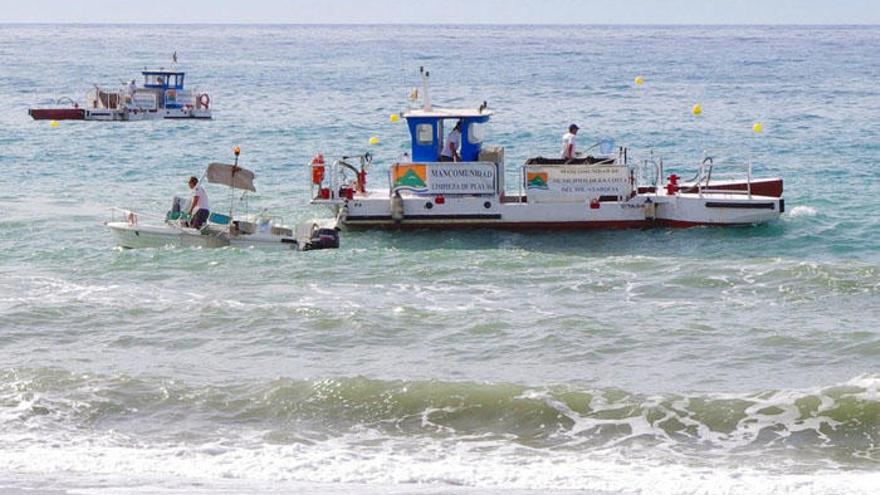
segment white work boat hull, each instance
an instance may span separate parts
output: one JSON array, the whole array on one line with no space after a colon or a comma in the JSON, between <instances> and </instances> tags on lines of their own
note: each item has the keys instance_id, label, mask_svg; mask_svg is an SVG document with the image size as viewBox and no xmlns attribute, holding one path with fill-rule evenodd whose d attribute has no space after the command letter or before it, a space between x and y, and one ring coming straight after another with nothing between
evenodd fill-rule
<instances>
[{"instance_id":1,"label":"white work boat hull","mask_svg":"<svg viewBox=\"0 0 880 495\"><path fill-rule=\"evenodd\" d=\"M212 119L212 113L210 109L180 108L162 108L153 110L123 109L85 109L82 120L101 121L137 121L170 119L180 120L185 119Z\"/></svg>"},{"instance_id":2,"label":"white work boat hull","mask_svg":"<svg viewBox=\"0 0 880 495\"><path fill-rule=\"evenodd\" d=\"M780 198L726 194L689 194L663 195L641 194L624 201L603 201L596 203L532 203L485 197L445 197L439 205L434 197L401 196L397 215L393 214L393 200L386 195L367 193L341 204L331 205L338 214L338 226L350 229L434 229L485 228L507 230L579 230L663 227L728 226L761 224L777 219L784 210L784 200Z\"/></svg>"},{"instance_id":3,"label":"white work boat hull","mask_svg":"<svg viewBox=\"0 0 880 495\"><path fill-rule=\"evenodd\" d=\"M611 163L600 165L526 165L523 176L535 182L522 185L524 194L506 195L502 186L502 166L493 162L454 163L392 164L391 176L399 175L394 168L415 169L427 177L454 175L461 178L451 185L465 191L466 186L481 187L487 194L443 193L450 183L436 181L436 191L432 191L430 180L419 192L398 188L357 191L357 185L343 184L342 191L325 190L312 198L312 203L330 207L336 214L338 227L350 229L467 229L480 228L506 230L583 230L670 227L757 225L775 220L785 211L781 179L734 181L647 187L638 187L629 168ZM540 176L550 179L547 184L539 181Z\"/></svg>"}]
</instances>

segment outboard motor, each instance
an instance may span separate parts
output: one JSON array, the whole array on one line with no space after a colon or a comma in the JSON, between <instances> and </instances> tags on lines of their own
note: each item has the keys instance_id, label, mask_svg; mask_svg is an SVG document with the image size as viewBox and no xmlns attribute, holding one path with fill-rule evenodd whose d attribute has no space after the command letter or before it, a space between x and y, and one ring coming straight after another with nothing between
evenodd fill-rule
<instances>
[{"instance_id":1,"label":"outboard motor","mask_svg":"<svg viewBox=\"0 0 880 495\"><path fill-rule=\"evenodd\" d=\"M173 196L172 206L170 210L166 215L166 220L176 220L180 218L182 213L186 211L189 205L189 201L187 199L177 196Z\"/></svg>"},{"instance_id":2,"label":"outboard motor","mask_svg":"<svg viewBox=\"0 0 880 495\"><path fill-rule=\"evenodd\" d=\"M336 229L328 228L318 228L313 231L311 237L301 246L301 250L304 251L324 249L334 249L339 247L339 233Z\"/></svg>"},{"instance_id":3,"label":"outboard motor","mask_svg":"<svg viewBox=\"0 0 880 495\"><path fill-rule=\"evenodd\" d=\"M184 210L186 200L178 196L174 196L172 202L172 206L170 212L173 214L178 214Z\"/></svg>"}]
</instances>

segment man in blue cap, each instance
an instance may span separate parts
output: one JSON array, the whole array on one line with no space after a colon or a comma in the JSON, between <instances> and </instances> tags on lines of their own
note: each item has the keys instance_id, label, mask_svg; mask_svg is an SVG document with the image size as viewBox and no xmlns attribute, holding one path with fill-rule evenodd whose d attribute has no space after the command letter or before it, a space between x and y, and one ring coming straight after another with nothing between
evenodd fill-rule
<instances>
[{"instance_id":1,"label":"man in blue cap","mask_svg":"<svg viewBox=\"0 0 880 495\"><path fill-rule=\"evenodd\" d=\"M579 127L575 124L570 124L568 131L562 138L563 145L562 150L562 159L568 162L575 159L576 155L576 144L575 140Z\"/></svg>"}]
</instances>

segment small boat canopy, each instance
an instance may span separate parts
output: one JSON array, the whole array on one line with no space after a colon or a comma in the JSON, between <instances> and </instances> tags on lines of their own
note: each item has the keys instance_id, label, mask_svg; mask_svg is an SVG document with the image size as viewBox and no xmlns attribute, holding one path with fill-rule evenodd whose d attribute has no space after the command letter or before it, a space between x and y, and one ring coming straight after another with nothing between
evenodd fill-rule
<instances>
[{"instance_id":1,"label":"small boat canopy","mask_svg":"<svg viewBox=\"0 0 880 495\"><path fill-rule=\"evenodd\" d=\"M255 174L251 171L235 165L216 163L210 163L205 174L209 183L225 185L232 188L245 190L256 192L253 182Z\"/></svg>"}]
</instances>

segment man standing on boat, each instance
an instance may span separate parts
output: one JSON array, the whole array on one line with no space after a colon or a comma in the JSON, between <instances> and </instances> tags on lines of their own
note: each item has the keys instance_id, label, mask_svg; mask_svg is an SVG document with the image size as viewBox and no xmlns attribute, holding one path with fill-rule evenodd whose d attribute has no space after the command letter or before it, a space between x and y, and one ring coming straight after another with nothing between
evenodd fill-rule
<instances>
[{"instance_id":1,"label":"man standing on boat","mask_svg":"<svg viewBox=\"0 0 880 495\"><path fill-rule=\"evenodd\" d=\"M192 191L192 198L189 211L190 219L187 225L191 228L200 229L206 222L209 216L209 206L208 197L204 189L198 184L198 180L195 176L191 176L188 182L189 187Z\"/></svg>"},{"instance_id":2,"label":"man standing on boat","mask_svg":"<svg viewBox=\"0 0 880 495\"><path fill-rule=\"evenodd\" d=\"M579 127L575 124L571 124L567 133L563 135L562 141L563 145L562 152L562 159L568 161L574 160L576 157L576 135L579 129Z\"/></svg>"},{"instance_id":3,"label":"man standing on boat","mask_svg":"<svg viewBox=\"0 0 880 495\"><path fill-rule=\"evenodd\" d=\"M462 160L459 154L459 149L461 142L461 129L462 123L460 119L447 137L446 142L439 158L439 162L458 162Z\"/></svg>"}]
</instances>

